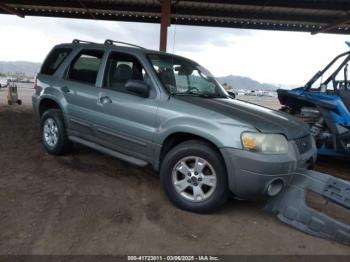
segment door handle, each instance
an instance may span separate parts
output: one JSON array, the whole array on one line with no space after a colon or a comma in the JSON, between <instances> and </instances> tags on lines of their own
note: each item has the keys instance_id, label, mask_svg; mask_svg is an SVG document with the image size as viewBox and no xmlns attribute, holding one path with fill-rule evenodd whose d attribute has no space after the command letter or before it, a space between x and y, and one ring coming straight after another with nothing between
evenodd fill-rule
<instances>
[{"instance_id":1,"label":"door handle","mask_svg":"<svg viewBox=\"0 0 350 262\"><path fill-rule=\"evenodd\" d=\"M107 96L103 96L99 98L99 102L101 105L110 104L112 103L112 100Z\"/></svg>"},{"instance_id":2,"label":"door handle","mask_svg":"<svg viewBox=\"0 0 350 262\"><path fill-rule=\"evenodd\" d=\"M62 88L61 86L61 91L65 93L69 93L70 91L70 90L67 86L63 86Z\"/></svg>"}]
</instances>

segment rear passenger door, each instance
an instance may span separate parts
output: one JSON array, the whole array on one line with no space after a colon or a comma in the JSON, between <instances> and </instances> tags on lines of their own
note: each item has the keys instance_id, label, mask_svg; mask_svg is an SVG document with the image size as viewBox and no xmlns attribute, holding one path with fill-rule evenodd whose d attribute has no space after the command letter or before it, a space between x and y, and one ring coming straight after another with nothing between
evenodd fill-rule
<instances>
[{"instance_id":1,"label":"rear passenger door","mask_svg":"<svg viewBox=\"0 0 350 262\"><path fill-rule=\"evenodd\" d=\"M107 60L103 82L99 95L99 111L103 117L99 119L99 124L97 128L97 136L104 145L125 154L146 160L151 160L151 146L155 129L156 112L158 103L157 96L157 91L144 67L138 58L134 55L122 52L111 52ZM125 85L128 80L138 80L146 82L150 89L150 95L147 99L131 93L127 91Z\"/></svg>"},{"instance_id":2,"label":"rear passenger door","mask_svg":"<svg viewBox=\"0 0 350 262\"><path fill-rule=\"evenodd\" d=\"M93 141L96 137L94 129L94 120L99 117L97 107L97 102L99 90L96 86L96 82L104 52L101 50L86 50L82 49L73 59L68 67L64 77L58 84L65 97L67 102L68 119L68 131L69 135L79 136Z\"/></svg>"}]
</instances>

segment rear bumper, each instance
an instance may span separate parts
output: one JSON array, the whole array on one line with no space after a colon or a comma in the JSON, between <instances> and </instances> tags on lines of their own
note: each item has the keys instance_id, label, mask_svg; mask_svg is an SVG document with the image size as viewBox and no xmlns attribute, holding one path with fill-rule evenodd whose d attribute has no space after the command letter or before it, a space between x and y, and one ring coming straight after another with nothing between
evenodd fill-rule
<instances>
[{"instance_id":1,"label":"rear bumper","mask_svg":"<svg viewBox=\"0 0 350 262\"><path fill-rule=\"evenodd\" d=\"M250 199L254 199L266 197L267 188L271 182L277 179L283 182L284 186L288 184L294 172L298 168L308 168L312 167L316 159L317 152L316 147L313 141L310 149L303 154L299 154L297 146L294 141L289 141L289 154L279 155L270 155L257 153L231 148L222 148L221 152L225 160L227 171L230 191L235 195L241 198Z\"/></svg>"}]
</instances>

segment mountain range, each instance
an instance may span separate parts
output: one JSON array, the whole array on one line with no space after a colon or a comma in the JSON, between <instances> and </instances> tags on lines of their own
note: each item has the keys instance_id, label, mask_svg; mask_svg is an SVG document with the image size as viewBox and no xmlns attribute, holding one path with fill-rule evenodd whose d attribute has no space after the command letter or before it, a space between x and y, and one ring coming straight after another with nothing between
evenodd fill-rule
<instances>
[{"instance_id":1,"label":"mountain range","mask_svg":"<svg viewBox=\"0 0 350 262\"><path fill-rule=\"evenodd\" d=\"M39 71L41 66L41 63L37 63L24 61L20 61L6 62L0 61L0 73L8 75L19 75L19 74L31 77L35 76Z\"/></svg>"},{"instance_id":2,"label":"mountain range","mask_svg":"<svg viewBox=\"0 0 350 262\"><path fill-rule=\"evenodd\" d=\"M275 90L279 87L272 84L262 83L248 77L239 76L231 75L227 75L229 76L217 77L217 79L221 84L225 84L231 87L236 90L240 89L259 90ZM33 77L40 71L41 63L30 62L24 61L20 61L6 62L0 61L0 73L7 75L24 75L27 77Z\"/></svg>"},{"instance_id":3,"label":"mountain range","mask_svg":"<svg viewBox=\"0 0 350 262\"><path fill-rule=\"evenodd\" d=\"M216 78L221 84L230 86L234 89L236 90L240 89L249 90L268 90L270 91L277 90L279 87L272 84L262 83L248 77L230 75L228 76L220 77L216 77Z\"/></svg>"}]
</instances>

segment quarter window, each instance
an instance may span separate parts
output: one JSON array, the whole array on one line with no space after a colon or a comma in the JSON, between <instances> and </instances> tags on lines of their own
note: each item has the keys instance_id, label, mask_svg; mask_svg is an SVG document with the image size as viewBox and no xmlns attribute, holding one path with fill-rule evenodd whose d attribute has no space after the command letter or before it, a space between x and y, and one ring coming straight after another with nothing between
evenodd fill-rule
<instances>
[{"instance_id":1,"label":"quarter window","mask_svg":"<svg viewBox=\"0 0 350 262\"><path fill-rule=\"evenodd\" d=\"M42 67L41 69L41 73L44 74L49 75L53 75L59 67L71 52L73 50L70 48L57 48L50 52L50 53L44 62Z\"/></svg>"},{"instance_id":2,"label":"quarter window","mask_svg":"<svg viewBox=\"0 0 350 262\"><path fill-rule=\"evenodd\" d=\"M82 51L73 61L70 67L68 74L68 79L77 81L89 84L95 85L98 73L103 55L102 51L92 50L94 51Z\"/></svg>"}]
</instances>

